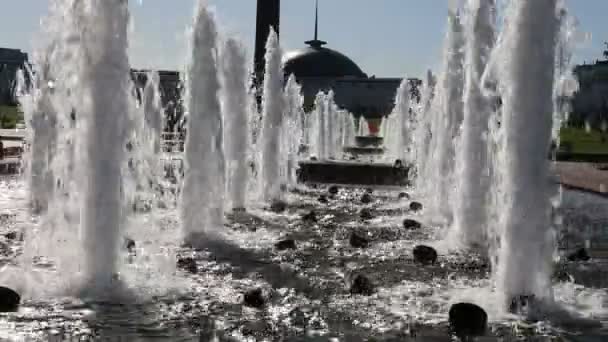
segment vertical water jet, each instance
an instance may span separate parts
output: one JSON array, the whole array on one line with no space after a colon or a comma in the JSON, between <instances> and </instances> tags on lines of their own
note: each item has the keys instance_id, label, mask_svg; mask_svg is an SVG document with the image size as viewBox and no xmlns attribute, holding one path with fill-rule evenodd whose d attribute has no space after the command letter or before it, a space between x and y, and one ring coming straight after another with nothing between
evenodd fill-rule
<instances>
[{"instance_id":1,"label":"vertical water jet","mask_svg":"<svg viewBox=\"0 0 608 342\"><path fill-rule=\"evenodd\" d=\"M488 199L489 183L489 177L487 149L487 139L489 123L489 119L493 111L490 101L482 92L481 78L489 58L495 39L495 0L469 0L467 3L468 19L465 30L466 38L464 109L464 115L461 140L456 153L457 179L458 184L454 227L456 231L458 240L466 246L485 243L485 229L487 222L486 204Z\"/></svg>"},{"instance_id":2,"label":"vertical water jet","mask_svg":"<svg viewBox=\"0 0 608 342\"><path fill-rule=\"evenodd\" d=\"M280 141L281 141L284 103L283 88L283 72L281 63L282 53L279 43L278 37L275 31L271 30L266 47L266 71L264 81L263 106L263 119L261 139L263 146L262 183L264 200L269 201L280 200L282 196L280 176L281 170L281 161L282 161Z\"/></svg>"},{"instance_id":3,"label":"vertical water jet","mask_svg":"<svg viewBox=\"0 0 608 342\"><path fill-rule=\"evenodd\" d=\"M85 255L85 271L90 281L96 286L103 285L111 282L117 270L119 240L122 221L122 169L125 157L126 132L131 84L128 51L128 34L129 12L127 0L92 0L82 5L83 15L81 19L83 39L81 40L83 57L78 65L80 85L77 90L80 100L77 104L79 139L83 147L80 157L80 168L83 188L81 196L82 204L81 230Z\"/></svg>"},{"instance_id":4,"label":"vertical water jet","mask_svg":"<svg viewBox=\"0 0 608 342\"><path fill-rule=\"evenodd\" d=\"M221 100L226 126L226 137L225 141L227 168L227 185L230 205L234 208L246 208L246 194L248 183L248 175L247 156L249 148L249 137L250 133L249 122L249 96L247 92L247 72L244 48L235 39L227 39L222 50L221 79L222 83Z\"/></svg>"},{"instance_id":5,"label":"vertical water jet","mask_svg":"<svg viewBox=\"0 0 608 342\"><path fill-rule=\"evenodd\" d=\"M180 207L181 223L186 243L200 244L205 235L211 235L222 226L224 210L224 176L223 129L219 95L219 83L216 56L217 31L214 17L202 0L197 3L190 42L190 56L186 76L186 106L188 115L184 159L184 176Z\"/></svg>"},{"instance_id":6,"label":"vertical water jet","mask_svg":"<svg viewBox=\"0 0 608 342\"><path fill-rule=\"evenodd\" d=\"M508 20L501 43L502 66L499 76L502 99L502 123L504 127L503 164L498 166L502 174L502 225L497 275L497 286L508 306L512 299L524 296L533 296L538 299L552 300L550 274L554 240L552 233L550 214L551 210L550 195L549 162L548 157L552 128L554 75L555 71L555 45L557 40L558 22L556 15L557 0L511 1Z\"/></svg>"}]
</instances>

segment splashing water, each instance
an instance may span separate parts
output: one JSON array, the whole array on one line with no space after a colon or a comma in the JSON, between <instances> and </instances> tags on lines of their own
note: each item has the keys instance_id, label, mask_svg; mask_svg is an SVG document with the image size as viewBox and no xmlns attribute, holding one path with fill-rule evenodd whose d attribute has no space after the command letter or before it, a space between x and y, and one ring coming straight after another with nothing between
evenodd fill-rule
<instances>
[{"instance_id":1,"label":"splashing water","mask_svg":"<svg viewBox=\"0 0 608 342\"><path fill-rule=\"evenodd\" d=\"M263 105L263 120L261 136L260 137L263 149L262 156L262 197L266 201L280 200L283 196L281 189L281 161L286 160L281 154L282 150L280 143L282 134L284 101L283 92L283 72L281 64L282 52L279 43L278 36L274 30L271 30L266 45L266 61L264 82Z\"/></svg>"},{"instance_id":2,"label":"splashing water","mask_svg":"<svg viewBox=\"0 0 608 342\"><path fill-rule=\"evenodd\" d=\"M431 106L431 124L430 124L432 135L429 148L430 160L426 163L423 178L427 180L432 179L436 180L429 188L431 199L431 209L436 212L444 219L451 220L453 208L451 202L455 160L455 148L454 143L459 132L463 117L463 103L462 99L464 79L463 72L464 55L463 50L464 43L463 32L460 15L450 10L448 17L449 30L446 36L444 70L438 91Z\"/></svg>"},{"instance_id":3,"label":"splashing water","mask_svg":"<svg viewBox=\"0 0 608 342\"><path fill-rule=\"evenodd\" d=\"M285 126L283 129L283 139L285 140L282 145L287 147L288 151L287 158L287 172L288 183L292 186L296 184L296 177L297 161L300 147L304 142L304 114L303 107L304 99L301 93L301 88L298 84L294 75L290 75L285 87L286 107L286 116L284 122Z\"/></svg>"},{"instance_id":4,"label":"splashing water","mask_svg":"<svg viewBox=\"0 0 608 342\"><path fill-rule=\"evenodd\" d=\"M189 62L186 81L186 99L188 116L184 160L184 178L180 204L182 229L187 243L196 244L201 243L202 235L213 235L223 222L224 210L224 173L223 128L219 96L219 83L216 62L216 47L217 35L215 19L203 1L199 1L196 9L191 40L191 58Z\"/></svg>"},{"instance_id":5,"label":"splashing water","mask_svg":"<svg viewBox=\"0 0 608 342\"><path fill-rule=\"evenodd\" d=\"M468 21L466 25L467 46L464 103L464 116L461 141L459 148L456 153L457 177L458 182L454 232L458 235L457 240L467 246L474 244L481 244L485 242L485 229L487 222L486 206L490 182L487 149L488 122L493 110L490 100L482 92L481 78L495 40L495 17L496 5L494 0L469 0L468 5Z\"/></svg>"},{"instance_id":6,"label":"splashing water","mask_svg":"<svg viewBox=\"0 0 608 342\"><path fill-rule=\"evenodd\" d=\"M227 170L228 174L227 181L229 200L232 208L246 208L246 195L248 184L248 176L247 155L249 148L249 97L247 91L247 69L245 65L245 50L235 39L227 39L222 50L222 88L221 92L222 108L226 124L226 137L230 138L225 140L226 150Z\"/></svg>"},{"instance_id":7,"label":"splashing water","mask_svg":"<svg viewBox=\"0 0 608 342\"><path fill-rule=\"evenodd\" d=\"M399 159L403 161L411 161L411 156L408 152L411 147L412 138L410 133L414 131L412 120L412 111L410 107L411 95L411 87L408 79L404 78L398 89L393 112L384 125L387 129L385 141L388 148L387 155L393 160Z\"/></svg>"},{"instance_id":8,"label":"splashing water","mask_svg":"<svg viewBox=\"0 0 608 342\"><path fill-rule=\"evenodd\" d=\"M503 164L497 166L502 180L498 187L503 194L501 206L500 224L502 228L496 273L498 289L507 304L515 297L533 295L538 299L552 300L550 277L552 254L555 245L550 217L551 205L550 201L551 187L547 178L549 167L548 154L552 128L555 49L558 30L558 21L556 15L556 0L539 0L535 1L513 1L509 9L509 19L504 30L500 48L505 57L501 61L499 73L500 91L502 95L503 111L501 129L504 129L504 143L501 151Z\"/></svg>"},{"instance_id":9,"label":"splashing water","mask_svg":"<svg viewBox=\"0 0 608 342\"><path fill-rule=\"evenodd\" d=\"M129 97L130 89L127 29L129 20L128 6L126 2L118 0L109 1L95 0L82 5L83 15L82 20L86 28L82 42L84 55L79 66L80 88L76 90L81 101L77 105L77 114L79 139L84 147L81 152L81 178L84 182L81 197L83 203L81 225L86 264L85 269L94 286L109 284L114 276L117 267L118 245L122 222L122 168L125 160L126 122L129 110Z\"/></svg>"}]
</instances>

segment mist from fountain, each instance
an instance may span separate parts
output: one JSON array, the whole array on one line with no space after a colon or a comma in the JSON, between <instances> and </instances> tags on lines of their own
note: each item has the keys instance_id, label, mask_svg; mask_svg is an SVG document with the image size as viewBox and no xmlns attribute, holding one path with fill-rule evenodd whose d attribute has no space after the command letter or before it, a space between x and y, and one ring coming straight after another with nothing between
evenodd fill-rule
<instances>
[{"instance_id":1,"label":"mist from fountain","mask_svg":"<svg viewBox=\"0 0 608 342\"><path fill-rule=\"evenodd\" d=\"M187 133L184 156L184 177L181 195L180 212L182 229L186 243L194 245L202 243L205 236L213 235L223 226L224 208L224 176L223 123L219 95L219 83L216 56L217 33L215 19L203 1L199 1L196 8L190 43L191 54L186 75L186 91Z\"/></svg>"},{"instance_id":2,"label":"mist from fountain","mask_svg":"<svg viewBox=\"0 0 608 342\"><path fill-rule=\"evenodd\" d=\"M552 187L548 180L549 168L548 154L552 131L553 109L553 96L556 53L555 46L558 37L557 0L540 0L536 1L515 1L511 3L507 13L508 20L502 34L499 50L498 72L499 89L502 99L502 121L500 129L504 131L503 143L498 153L503 154L497 160L501 163L494 168L499 173L498 184L493 185L501 194L499 218L500 231L498 257L498 264L496 269L497 287L507 306L514 297L533 296L539 300L552 300L552 288L550 278L555 241L551 218L551 203Z\"/></svg>"},{"instance_id":3,"label":"mist from fountain","mask_svg":"<svg viewBox=\"0 0 608 342\"><path fill-rule=\"evenodd\" d=\"M28 67L18 72L16 92L21 106L24 112L24 117L30 128L27 139L30 146L29 157L26 172L29 182L30 206L33 214L41 214L46 211L53 194L55 183L51 164L56 151L57 132L56 128L57 120L56 111L51 100L54 85L50 75L50 67L48 60L52 51L49 45L40 55L36 55L36 63L40 70L32 70Z\"/></svg>"},{"instance_id":4,"label":"mist from fountain","mask_svg":"<svg viewBox=\"0 0 608 342\"><path fill-rule=\"evenodd\" d=\"M130 68L128 54L128 33L129 13L128 4L124 1L116 0L110 1L94 0L81 5L83 31L82 47L83 57L77 71L80 80L78 89L73 89L80 100L77 104L78 140L82 147L79 163L83 188L80 195L82 206L81 229L85 263L84 269L93 286L105 285L111 282L117 270L119 240L123 222L122 168L125 161L125 144L127 139L128 115L130 108Z\"/></svg>"},{"instance_id":5,"label":"mist from fountain","mask_svg":"<svg viewBox=\"0 0 608 342\"><path fill-rule=\"evenodd\" d=\"M327 135L325 134L326 122L326 107L327 105L326 94L321 91L315 96L314 109L309 115L310 125L310 140L311 142L310 147L313 155L317 157L319 160L323 160L327 159L327 145L326 141Z\"/></svg>"},{"instance_id":6,"label":"mist from fountain","mask_svg":"<svg viewBox=\"0 0 608 342\"><path fill-rule=\"evenodd\" d=\"M495 41L495 25L496 7L495 0L468 0L467 5L467 20L465 28L466 45L464 107L464 115L461 138L456 153L457 192L454 228L456 241L466 247L476 244L484 244L486 240L487 210L490 183L488 150L487 149L489 120L493 113L493 106L490 98L486 97L482 92L481 78Z\"/></svg>"},{"instance_id":7,"label":"mist from fountain","mask_svg":"<svg viewBox=\"0 0 608 342\"><path fill-rule=\"evenodd\" d=\"M282 137L284 103L283 86L284 79L282 67L282 51L280 47L277 33L273 30L271 30L266 44L264 88L263 89L263 120L260 139L262 146L262 163L261 167L262 181L262 198L266 201L282 200L283 194L281 188L282 183L281 174L282 167L281 162L287 160L281 153L286 151L280 144Z\"/></svg>"},{"instance_id":8,"label":"mist from fountain","mask_svg":"<svg viewBox=\"0 0 608 342\"><path fill-rule=\"evenodd\" d=\"M386 129L385 138L385 144L387 147L387 156L392 160L413 161L413 158L410 153L411 145L413 139L411 134L416 130L413 126L413 112L410 105L411 99L411 90L410 81L405 77L399 86L395 100L395 106L392 112L383 125Z\"/></svg>"},{"instance_id":9,"label":"mist from fountain","mask_svg":"<svg viewBox=\"0 0 608 342\"><path fill-rule=\"evenodd\" d=\"M415 168L416 176L415 181L418 188L424 189L427 183L425 179L420 175L428 175L426 172L429 161L430 147L432 136L431 127L433 116L431 112L435 94L435 89L437 81L431 70L428 69L422 92L421 104L417 109L415 107L417 120L414 128L412 146L415 162Z\"/></svg>"},{"instance_id":10,"label":"mist from fountain","mask_svg":"<svg viewBox=\"0 0 608 342\"><path fill-rule=\"evenodd\" d=\"M221 101L226 127L226 137L231 137L225 140L227 168L227 186L228 200L232 208L245 208L248 185L249 171L247 162L250 145L249 96L247 89L247 80L248 74L246 64L246 55L243 46L234 39L226 39L221 52L222 59L221 68Z\"/></svg>"},{"instance_id":11,"label":"mist from fountain","mask_svg":"<svg viewBox=\"0 0 608 342\"><path fill-rule=\"evenodd\" d=\"M300 146L304 143L305 126L303 104L304 106L304 99L301 92L301 86L298 84L294 75L290 75L285 86L285 113L283 133L283 141L282 145L288 149L287 154L286 169L288 184L293 186L297 183L296 174Z\"/></svg>"},{"instance_id":12,"label":"mist from fountain","mask_svg":"<svg viewBox=\"0 0 608 342\"><path fill-rule=\"evenodd\" d=\"M164 119L164 115L161 98L160 87L160 78L158 72L151 71L147 75L147 81L143 93L143 116L145 119L145 138L150 146L150 149L153 154L157 156L161 151L161 144Z\"/></svg>"},{"instance_id":13,"label":"mist from fountain","mask_svg":"<svg viewBox=\"0 0 608 342\"><path fill-rule=\"evenodd\" d=\"M460 127L463 119L463 102L462 98L464 82L463 72L464 62L464 38L460 15L455 9L451 9L448 14L448 31L446 35L443 70L437 91L430 109L430 116L431 137L429 145L429 159L425 166L422 177L425 181L434 180L426 190L431 198L430 208L444 220L452 221L453 207L452 202L454 189L455 151L455 140L459 134Z\"/></svg>"}]
</instances>

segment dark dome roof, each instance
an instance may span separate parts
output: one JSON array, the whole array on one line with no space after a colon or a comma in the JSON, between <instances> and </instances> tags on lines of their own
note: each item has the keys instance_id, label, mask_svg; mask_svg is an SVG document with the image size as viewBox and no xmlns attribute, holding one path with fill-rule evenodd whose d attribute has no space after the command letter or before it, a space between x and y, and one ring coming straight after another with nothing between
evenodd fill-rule
<instances>
[{"instance_id":1,"label":"dark dome roof","mask_svg":"<svg viewBox=\"0 0 608 342\"><path fill-rule=\"evenodd\" d=\"M292 52L286 54L283 62L285 75L295 74L296 78L303 77L354 77L365 78L368 76L350 58L337 51L313 44L311 46Z\"/></svg>"}]
</instances>

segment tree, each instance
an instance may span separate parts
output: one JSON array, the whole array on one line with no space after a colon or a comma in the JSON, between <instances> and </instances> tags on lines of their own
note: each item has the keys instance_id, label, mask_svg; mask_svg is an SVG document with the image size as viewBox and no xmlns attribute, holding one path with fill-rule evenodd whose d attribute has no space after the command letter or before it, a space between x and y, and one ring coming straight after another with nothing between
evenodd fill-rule
<instances>
[{"instance_id":1,"label":"tree","mask_svg":"<svg viewBox=\"0 0 608 342\"><path fill-rule=\"evenodd\" d=\"M604 43L606 47L607 48L603 51L603 55L606 60L608 60L608 42L604 42Z\"/></svg>"}]
</instances>

